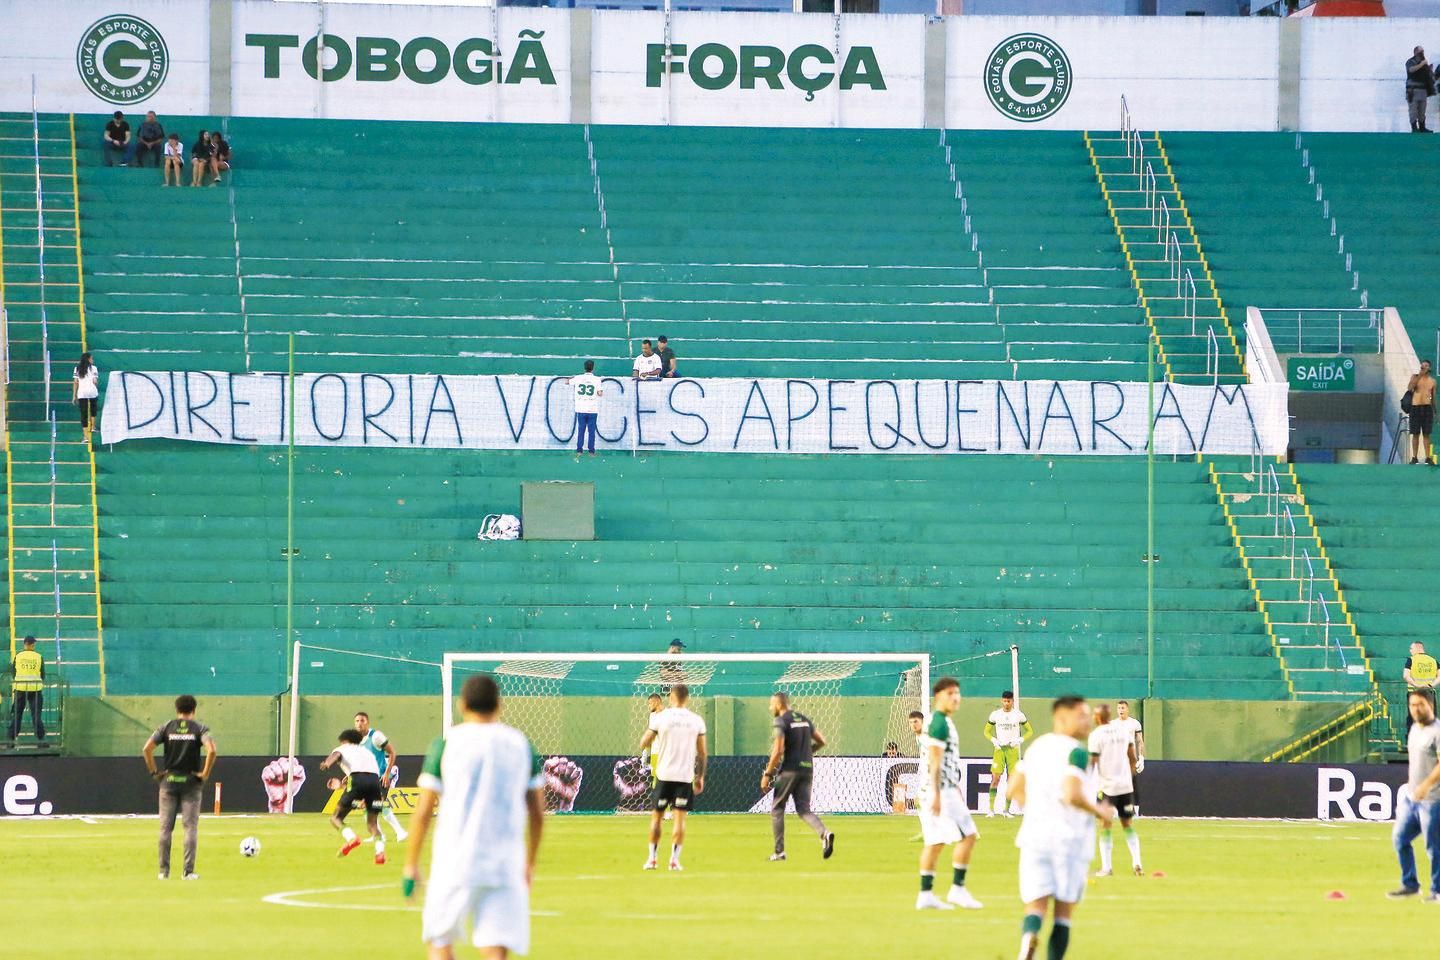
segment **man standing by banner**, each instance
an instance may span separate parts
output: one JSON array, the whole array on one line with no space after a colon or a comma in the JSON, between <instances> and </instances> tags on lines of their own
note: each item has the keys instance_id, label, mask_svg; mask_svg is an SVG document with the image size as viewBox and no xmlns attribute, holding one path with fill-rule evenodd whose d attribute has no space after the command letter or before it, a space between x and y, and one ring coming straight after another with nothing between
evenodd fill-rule
<instances>
[{"instance_id":1,"label":"man standing by banner","mask_svg":"<svg viewBox=\"0 0 1440 960\"><path fill-rule=\"evenodd\" d=\"M603 396L602 381L593 374L595 364L593 360L586 360L584 364L584 373L570 380L574 393L574 403L576 418L576 454L582 453L588 443L588 454L595 455L595 444L600 400Z\"/></svg>"}]
</instances>

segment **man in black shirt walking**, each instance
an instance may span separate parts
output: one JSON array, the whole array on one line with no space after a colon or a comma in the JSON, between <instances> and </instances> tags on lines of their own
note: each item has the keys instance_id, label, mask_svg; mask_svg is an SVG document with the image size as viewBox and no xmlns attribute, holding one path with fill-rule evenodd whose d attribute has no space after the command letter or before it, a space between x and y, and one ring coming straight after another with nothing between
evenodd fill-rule
<instances>
[{"instance_id":1,"label":"man in black shirt walking","mask_svg":"<svg viewBox=\"0 0 1440 960\"><path fill-rule=\"evenodd\" d=\"M823 857L828 859L833 853L835 836L811 810L814 750L825 746L826 740L806 716L790 709L788 694L777 692L771 696L770 707L774 720L775 734L771 752L761 779L762 793L770 789L772 780L774 784L772 827L775 844L770 861L785 861L784 819L787 802L793 798L797 815L819 835L822 845Z\"/></svg>"},{"instance_id":2,"label":"man in black shirt walking","mask_svg":"<svg viewBox=\"0 0 1440 960\"><path fill-rule=\"evenodd\" d=\"M203 786L212 773L217 756L216 746L207 726L195 719L196 699L190 695L181 695L175 701L176 718L158 728L145 743L142 754L150 775L159 782L159 879L169 878L171 843L177 810L181 818L184 831L184 861L183 880L196 880L195 866L199 816ZM157 747L163 746L161 763L157 766L155 755Z\"/></svg>"}]
</instances>

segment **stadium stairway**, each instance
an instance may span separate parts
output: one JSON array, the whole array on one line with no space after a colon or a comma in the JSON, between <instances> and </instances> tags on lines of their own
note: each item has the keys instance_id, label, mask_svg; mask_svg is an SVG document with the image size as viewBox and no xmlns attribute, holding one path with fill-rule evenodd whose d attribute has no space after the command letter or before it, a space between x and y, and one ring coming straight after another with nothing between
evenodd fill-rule
<instances>
[{"instance_id":1,"label":"stadium stairway","mask_svg":"<svg viewBox=\"0 0 1440 960\"><path fill-rule=\"evenodd\" d=\"M1354 288L1337 235L1332 235L1329 219L1321 215L1325 205L1317 197L1313 176L1302 164L1293 133L1227 134L1183 132L1165 134L1165 146L1211 267L1228 316L1240 322L1249 306L1271 309L1359 308L1360 292Z\"/></svg>"},{"instance_id":2,"label":"stadium stairway","mask_svg":"<svg viewBox=\"0 0 1440 960\"><path fill-rule=\"evenodd\" d=\"M1210 463L1211 476L1286 677L1296 699L1361 699L1376 694L1375 679L1371 666L1298 480L1290 466L1264 464L1258 472L1246 462L1217 458Z\"/></svg>"},{"instance_id":3,"label":"stadium stairway","mask_svg":"<svg viewBox=\"0 0 1440 960\"><path fill-rule=\"evenodd\" d=\"M1122 241L1146 315L1153 327L1168 376L1178 383L1244 383L1245 377L1237 333L1220 299L1212 273L1166 155L1159 133L1139 134L1143 153L1136 156L1127 153L1127 141L1119 136L1085 134L1094 171L1108 203L1116 232Z\"/></svg>"},{"instance_id":4,"label":"stadium stairway","mask_svg":"<svg viewBox=\"0 0 1440 960\"><path fill-rule=\"evenodd\" d=\"M11 380L7 394L7 498L12 652L19 637L36 635L38 648L73 693L97 694L105 692L101 633L93 456L71 416L69 371L86 347L72 125L69 118L5 114L0 115L0 263L3 267Z\"/></svg>"},{"instance_id":5,"label":"stadium stairway","mask_svg":"<svg viewBox=\"0 0 1440 960\"><path fill-rule=\"evenodd\" d=\"M1009 680L1008 658L965 659L1019 643L1033 696L1080 688L1096 696L1142 696L1146 673L1143 463L1015 458L786 457L731 455L584 458L546 452L303 450L297 467L295 619L299 640L435 663L446 650L652 651L682 637L694 652L929 651L939 669L955 669L975 696L996 694ZM107 648L111 692L153 694L181 687L207 693L276 693L285 684L285 461L278 451L132 440L100 456ZM1165 563L1156 573L1156 695L1179 698L1283 699L1288 691L1203 465L1160 463L1157 512ZM491 512L518 512L520 481L561 478L596 483L596 542L478 541L479 519ZM336 692L434 693L435 669L327 654Z\"/></svg>"},{"instance_id":6,"label":"stadium stairway","mask_svg":"<svg viewBox=\"0 0 1440 960\"><path fill-rule=\"evenodd\" d=\"M1306 464L1296 467L1314 516L1323 526L1328 550L1358 628L1362 631L1388 704L1392 723L1403 732L1405 709L1404 663L1411 643L1420 640L1434 653L1433 591L1425 558L1432 548L1433 532L1440 523L1440 505L1433 496L1434 480L1432 470L1396 469L1357 469L1343 465Z\"/></svg>"}]
</instances>

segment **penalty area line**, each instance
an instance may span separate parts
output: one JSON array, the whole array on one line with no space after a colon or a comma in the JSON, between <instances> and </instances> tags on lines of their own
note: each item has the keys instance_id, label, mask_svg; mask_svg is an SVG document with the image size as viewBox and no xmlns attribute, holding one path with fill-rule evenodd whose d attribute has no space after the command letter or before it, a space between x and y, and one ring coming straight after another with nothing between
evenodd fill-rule
<instances>
[{"instance_id":1,"label":"penalty area line","mask_svg":"<svg viewBox=\"0 0 1440 960\"><path fill-rule=\"evenodd\" d=\"M314 909L332 909L377 912L421 912L420 904L368 904L321 902L306 898L317 896L383 890L395 890L395 885L391 883L316 888L277 892L261 897L262 902L274 905ZM560 912L531 910L531 915L538 917L560 917Z\"/></svg>"}]
</instances>

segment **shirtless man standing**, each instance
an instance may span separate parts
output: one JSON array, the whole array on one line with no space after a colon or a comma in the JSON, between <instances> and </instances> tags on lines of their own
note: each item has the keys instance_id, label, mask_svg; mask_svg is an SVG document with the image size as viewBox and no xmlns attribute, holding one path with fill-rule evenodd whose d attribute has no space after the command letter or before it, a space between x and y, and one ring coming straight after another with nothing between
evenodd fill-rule
<instances>
[{"instance_id":1,"label":"shirtless man standing","mask_svg":"<svg viewBox=\"0 0 1440 960\"><path fill-rule=\"evenodd\" d=\"M1412 452L1411 464L1420 463L1432 464L1431 434L1434 422L1434 409L1436 380L1432 374L1430 361L1423 360L1419 372L1411 377L1407 388L1411 393L1411 410L1409 418ZM1419 460L1422 436L1425 454L1423 461Z\"/></svg>"}]
</instances>

